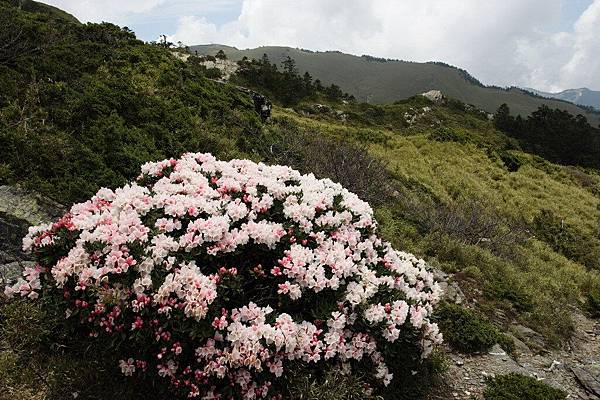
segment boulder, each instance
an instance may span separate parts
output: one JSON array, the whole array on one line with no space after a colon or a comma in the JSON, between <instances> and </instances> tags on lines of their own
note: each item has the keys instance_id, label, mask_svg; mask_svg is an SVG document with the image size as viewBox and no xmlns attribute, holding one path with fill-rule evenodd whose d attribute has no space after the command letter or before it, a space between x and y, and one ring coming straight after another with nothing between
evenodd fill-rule
<instances>
[{"instance_id":1,"label":"boulder","mask_svg":"<svg viewBox=\"0 0 600 400\"><path fill-rule=\"evenodd\" d=\"M576 379L585 389L590 394L600 398L600 377L593 375L590 371L580 367L574 366L570 368Z\"/></svg>"},{"instance_id":2,"label":"boulder","mask_svg":"<svg viewBox=\"0 0 600 400\"><path fill-rule=\"evenodd\" d=\"M445 98L440 90L431 90L420 95L424 97L435 103L443 103L445 100Z\"/></svg>"},{"instance_id":3,"label":"boulder","mask_svg":"<svg viewBox=\"0 0 600 400\"><path fill-rule=\"evenodd\" d=\"M27 264L29 258L22 250L22 239L26 234L29 226L51 221L57 219L66 212L66 208L53 200L16 186L5 186L0 186L0 282L14 278Z\"/></svg>"},{"instance_id":4,"label":"boulder","mask_svg":"<svg viewBox=\"0 0 600 400\"><path fill-rule=\"evenodd\" d=\"M512 329L516 337L523 341L528 347L533 349L540 350L545 348L546 346L543 336L539 333L525 326L518 324L513 325Z\"/></svg>"},{"instance_id":5,"label":"boulder","mask_svg":"<svg viewBox=\"0 0 600 400\"><path fill-rule=\"evenodd\" d=\"M452 276L437 268L433 268L432 271L434 278L438 283L442 291L442 298L447 301L451 303L460 304L466 303L466 297L462 291L458 283L452 280Z\"/></svg>"}]
</instances>

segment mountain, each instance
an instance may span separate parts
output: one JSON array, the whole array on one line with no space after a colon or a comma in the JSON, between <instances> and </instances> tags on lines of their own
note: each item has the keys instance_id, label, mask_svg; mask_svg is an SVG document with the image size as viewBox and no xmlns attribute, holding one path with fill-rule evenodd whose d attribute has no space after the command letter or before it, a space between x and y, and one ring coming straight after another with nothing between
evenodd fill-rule
<instances>
[{"instance_id":1,"label":"mountain","mask_svg":"<svg viewBox=\"0 0 600 400\"><path fill-rule=\"evenodd\" d=\"M526 90L543 97L559 99L576 104L595 108L596 110L600 110L600 91L594 91L587 88L569 89L559 92L554 93L550 92L545 92L530 88L526 88Z\"/></svg>"},{"instance_id":2,"label":"mountain","mask_svg":"<svg viewBox=\"0 0 600 400\"><path fill-rule=\"evenodd\" d=\"M76 17L56 7L43 3L31 0L3 0L24 11L32 13L36 13L45 14L52 17L62 19L71 22L79 23Z\"/></svg>"},{"instance_id":3,"label":"mountain","mask_svg":"<svg viewBox=\"0 0 600 400\"><path fill-rule=\"evenodd\" d=\"M265 53L273 63L279 64L288 56L295 60L298 68L301 72L306 71L326 84L336 83L343 90L354 95L358 101L378 104L389 103L431 90L438 89L448 96L476 106L490 113L495 112L502 103L507 103L514 114L525 116L530 114L544 104L550 107L563 109L575 115L583 113L594 126L600 124L600 115L581 108L566 101L537 97L519 88L510 88L486 87L465 71L442 63L421 63L377 58L369 56L355 56L335 51L317 52L287 47L269 46L243 50L223 45L211 44L190 47L191 54L214 55L221 49L230 59L239 60L245 57L258 59Z\"/></svg>"}]
</instances>

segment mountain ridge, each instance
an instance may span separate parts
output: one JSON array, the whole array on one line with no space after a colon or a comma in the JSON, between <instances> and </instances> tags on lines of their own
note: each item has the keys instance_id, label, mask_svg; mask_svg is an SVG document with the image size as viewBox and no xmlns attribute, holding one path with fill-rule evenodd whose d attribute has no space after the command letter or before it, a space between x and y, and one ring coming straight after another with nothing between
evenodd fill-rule
<instances>
[{"instance_id":1,"label":"mountain ridge","mask_svg":"<svg viewBox=\"0 0 600 400\"><path fill-rule=\"evenodd\" d=\"M531 88L524 88L525 90L530 91L537 95L544 97L558 99L570 102L575 104L593 108L600 111L600 91L595 91L583 86L582 88L566 89L559 92L546 92Z\"/></svg>"},{"instance_id":2,"label":"mountain ridge","mask_svg":"<svg viewBox=\"0 0 600 400\"><path fill-rule=\"evenodd\" d=\"M560 108L575 115L583 113L593 126L600 124L600 114L585 109L564 100L543 98L518 87L502 88L491 86L485 86L465 70L440 62L428 62L424 63L408 61L385 59L366 55L358 56L343 53L339 51L316 51L280 46L264 46L252 49L241 50L234 47L216 44L189 46L192 55L196 52L200 55L214 55L221 49L230 59L239 60L245 57L259 59L265 53L273 63L279 64L288 56L294 59L300 72L306 71L326 84L336 83L344 91L354 95L358 101L378 104L395 102L431 90L441 90L445 95L476 106L493 114L502 103L507 103L515 114L527 116L544 104L552 108Z\"/></svg>"}]
</instances>

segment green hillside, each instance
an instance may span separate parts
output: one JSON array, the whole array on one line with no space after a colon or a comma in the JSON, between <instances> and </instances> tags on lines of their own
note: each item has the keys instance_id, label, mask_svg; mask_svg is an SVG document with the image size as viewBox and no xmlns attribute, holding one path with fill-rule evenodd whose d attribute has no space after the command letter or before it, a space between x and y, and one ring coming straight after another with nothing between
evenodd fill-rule
<instances>
[{"instance_id":1,"label":"green hillside","mask_svg":"<svg viewBox=\"0 0 600 400\"><path fill-rule=\"evenodd\" d=\"M359 57L339 52L316 52L286 47L271 46L245 50L239 50L233 47L218 45L201 45L189 47L192 53L215 55L221 49L232 59L238 60L244 57L259 59L265 53L271 61L279 64L288 56L296 60L299 70L309 72L315 77L327 84L334 83L338 85L345 91L352 94L361 102L377 103L389 103L431 90L440 90L446 95L476 106L493 114L502 103L507 103L515 114L526 116L536 110L540 105L545 104L552 108L558 108L566 110L573 114L584 114L595 127L600 123L600 114L592 113L568 102L532 96L521 89L513 88L507 90L491 87L484 87L464 71L443 64L384 60L368 57Z\"/></svg>"},{"instance_id":2,"label":"green hillside","mask_svg":"<svg viewBox=\"0 0 600 400\"><path fill-rule=\"evenodd\" d=\"M35 1L31 0L8 0L8 2L17 7L25 11L35 13L39 13L48 15L52 17L63 19L70 22L79 22L76 17L56 7L50 5Z\"/></svg>"},{"instance_id":3,"label":"green hillside","mask_svg":"<svg viewBox=\"0 0 600 400\"><path fill-rule=\"evenodd\" d=\"M215 75L192 56L184 63L170 49L140 41L130 30L110 24L78 24L43 11L20 9L0 0L0 14L27 32L25 44L8 49L0 66L0 186L25 188L66 205L87 199L102 187L116 188L137 177L142 163L178 156L186 152L210 152L220 159L246 158L271 164L284 164L340 183L373 205L381 235L399 249L416 253L449 279L445 283L461 290L461 305L446 304L437 316L450 349L484 353L497 343L510 353L516 345L508 335L518 327L535 331L539 353L569 345L577 321L574 311L591 319L600 317L600 170L553 163L539 156L539 141L529 147L498 129L486 113L452 98L438 104L412 94L434 88L473 104L465 95L488 99L491 112L505 101L514 109L533 111L542 100L518 92L484 88L468 81L457 69L431 64L372 61L339 53L317 53L281 48L267 48L273 61L290 54L296 61L300 74L306 69L327 83L337 83L346 91L362 90L357 102L309 82L300 98L279 98L304 78L293 71L269 72L282 88L255 85L251 88L273 96L272 118L262 121L247 90L209 79ZM126 378L117 367L121 354L111 344L87 337L65 320L64 308L42 301L9 301L0 294L0 399L164 399L159 381ZM444 349L438 349L430 360L408 370L410 354L396 354L400 372L395 384L379 392L385 400L420 399L443 392L438 373L446 366ZM299 361L296 376L289 376L290 400L364 400L362 376L340 376L339 371L323 371L319 377L304 374ZM29 224L19 216L0 212L0 228L19 233ZM361 101L374 87L373 103L406 98L393 104L368 104ZM415 78L409 90L394 81L399 76ZM231 57L244 55L228 48ZM351 82L359 71L365 78ZM0 236L0 245L12 238ZM549 102L563 108L568 103ZM423 68L431 74L425 80Z\"/></svg>"}]
</instances>

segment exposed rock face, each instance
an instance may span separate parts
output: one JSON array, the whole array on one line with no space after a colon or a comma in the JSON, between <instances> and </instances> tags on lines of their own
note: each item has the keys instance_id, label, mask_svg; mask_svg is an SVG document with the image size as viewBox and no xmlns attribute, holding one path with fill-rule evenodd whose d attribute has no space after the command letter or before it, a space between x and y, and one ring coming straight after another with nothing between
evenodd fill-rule
<instances>
[{"instance_id":1,"label":"exposed rock face","mask_svg":"<svg viewBox=\"0 0 600 400\"><path fill-rule=\"evenodd\" d=\"M215 58L214 60L206 60L199 63L204 66L208 69L216 68L220 71L222 75L221 80L224 81L228 81L233 74L238 70L239 66L237 62L226 59Z\"/></svg>"},{"instance_id":2,"label":"exposed rock face","mask_svg":"<svg viewBox=\"0 0 600 400\"><path fill-rule=\"evenodd\" d=\"M23 267L29 263L27 255L22 252L22 239L27 232L29 226L51 221L61 216L66 210L64 206L40 195L30 192L18 187L10 186L0 186L0 282L11 279L18 274Z\"/></svg>"},{"instance_id":3,"label":"exposed rock face","mask_svg":"<svg viewBox=\"0 0 600 400\"><path fill-rule=\"evenodd\" d=\"M442 297L445 301L452 303L458 304L462 304L466 303L466 298L458 283L453 280L452 276L436 268L433 269L434 278L439 284L443 294Z\"/></svg>"},{"instance_id":4,"label":"exposed rock face","mask_svg":"<svg viewBox=\"0 0 600 400\"><path fill-rule=\"evenodd\" d=\"M420 94L424 97L425 97L435 103L440 103L444 102L445 98L440 90L430 90L430 91Z\"/></svg>"},{"instance_id":5,"label":"exposed rock face","mask_svg":"<svg viewBox=\"0 0 600 400\"><path fill-rule=\"evenodd\" d=\"M543 336L537 332L523 325L518 324L513 326L514 333L519 339L528 345L528 347L535 349L544 349L546 346Z\"/></svg>"},{"instance_id":6,"label":"exposed rock face","mask_svg":"<svg viewBox=\"0 0 600 400\"><path fill-rule=\"evenodd\" d=\"M427 400L457 399L464 400L481 399L485 384L485 378L502 375L513 372L536 378L567 393L568 399L591 400L600 400L600 320L590 319L574 308L572 316L575 323L575 331L567 348L539 348L544 342L539 342L540 334L528 328L519 326L513 329L516 334L527 336L532 342L529 346L517 339L515 343L518 357L512 356L496 345L487 352L476 354L462 354L448 348L448 358L452 361L445 375L445 385ZM444 388L444 393L437 395L440 390Z\"/></svg>"},{"instance_id":7,"label":"exposed rock face","mask_svg":"<svg viewBox=\"0 0 600 400\"><path fill-rule=\"evenodd\" d=\"M186 62L190 56L190 54L176 51L172 51L171 54L176 58L182 61Z\"/></svg>"},{"instance_id":8,"label":"exposed rock face","mask_svg":"<svg viewBox=\"0 0 600 400\"><path fill-rule=\"evenodd\" d=\"M600 398L600 376L594 376L593 373L586 369L576 366L570 367L577 380L586 390L589 394Z\"/></svg>"},{"instance_id":9,"label":"exposed rock face","mask_svg":"<svg viewBox=\"0 0 600 400\"><path fill-rule=\"evenodd\" d=\"M306 107L301 107L300 109L292 110L307 116L313 115L317 115L326 116L337 119L343 122L346 122L348 118L348 114L342 110L334 109L327 105L316 103Z\"/></svg>"}]
</instances>

